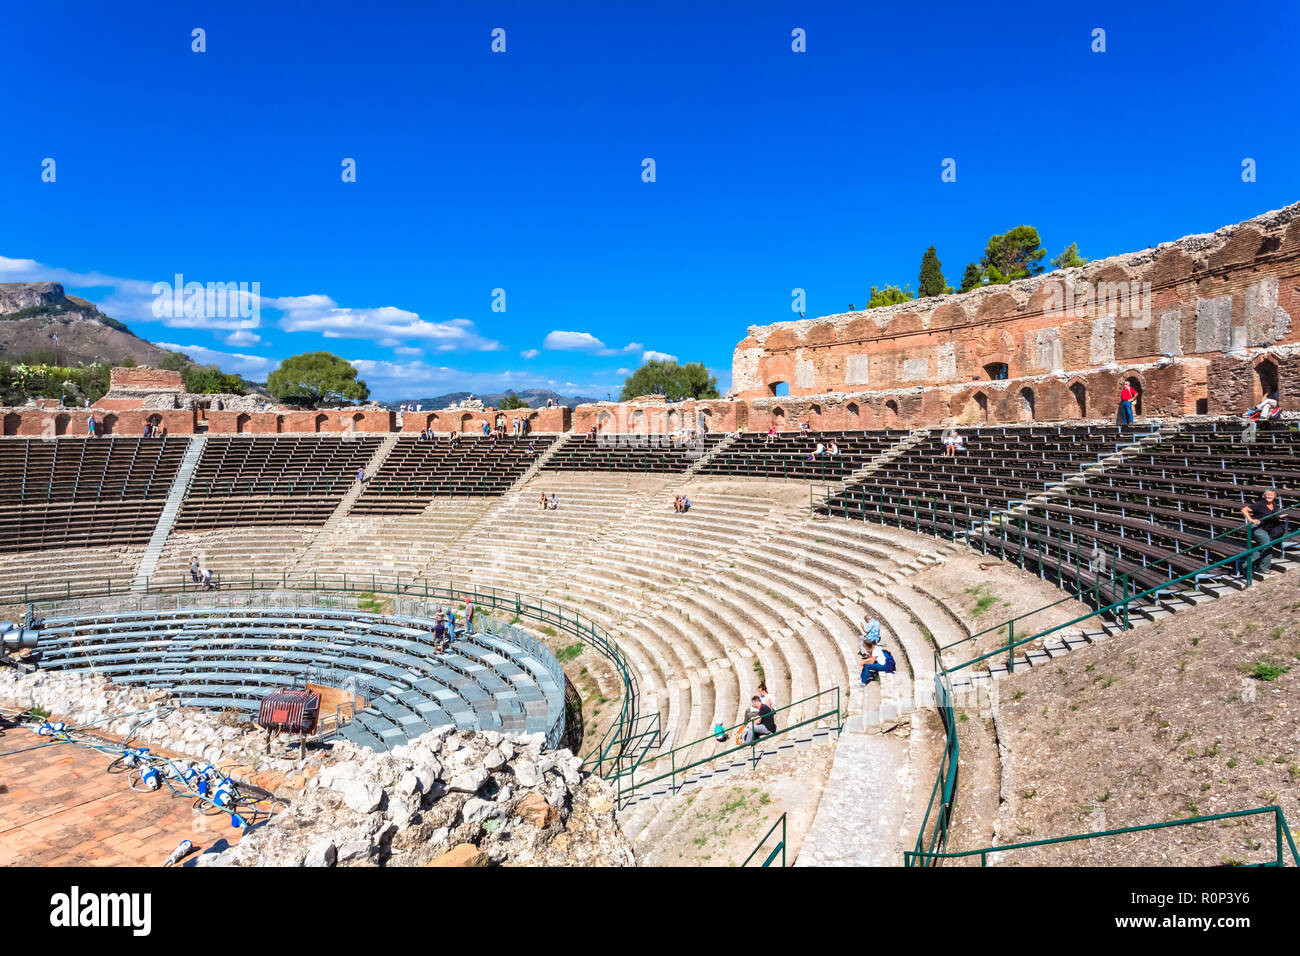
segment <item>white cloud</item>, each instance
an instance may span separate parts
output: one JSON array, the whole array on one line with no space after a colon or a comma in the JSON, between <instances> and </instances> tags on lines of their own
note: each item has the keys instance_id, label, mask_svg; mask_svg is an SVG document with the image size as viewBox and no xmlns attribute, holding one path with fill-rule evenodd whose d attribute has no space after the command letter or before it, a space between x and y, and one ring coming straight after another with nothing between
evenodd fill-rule
<instances>
[{"instance_id":1,"label":"white cloud","mask_svg":"<svg viewBox=\"0 0 1300 956\"><path fill-rule=\"evenodd\" d=\"M162 342L157 342L158 346L165 349L182 352L196 362L205 365L216 365L223 371L236 373L253 378L260 378L278 366L278 362L267 357L247 354L222 352L198 345L186 345Z\"/></svg>"},{"instance_id":2,"label":"white cloud","mask_svg":"<svg viewBox=\"0 0 1300 956\"><path fill-rule=\"evenodd\" d=\"M626 376L631 374L632 370L628 368L620 368L616 369L614 374Z\"/></svg>"},{"instance_id":3,"label":"white cloud","mask_svg":"<svg viewBox=\"0 0 1300 956\"><path fill-rule=\"evenodd\" d=\"M481 337L471 321L459 318L436 322L423 319L416 313L389 306L367 309L342 308L324 294L275 299L273 305L286 313L279 321L280 328L292 332L316 332L327 338L374 339L384 343L397 340L428 340L439 351L465 350L498 351L506 348L500 342Z\"/></svg>"},{"instance_id":4,"label":"white cloud","mask_svg":"<svg viewBox=\"0 0 1300 956\"><path fill-rule=\"evenodd\" d=\"M241 329L233 332L225 337L223 340L226 345L240 347L244 347L258 344L261 340L260 336L250 331Z\"/></svg>"},{"instance_id":5,"label":"white cloud","mask_svg":"<svg viewBox=\"0 0 1300 956\"><path fill-rule=\"evenodd\" d=\"M645 347L640 343L630 343L620 349L609 348L599 339L588 332L556 331L549 332L543 343L543 347L550 350L567 351L583 351L604 356L635 352Z\"/></svg>"},{"instance_id":6,"label":"white cloud","mask_svg":"<svg viewBox=\"0 0 1300 956\"><path fill-rule=\"evenodd\" d=\"M412 357L422 355L423 352L420 348L404 346L399 346L392 349L396 355Z\"/></svg>"},{"instance_id":7,"label":"white cloud","mask_svg":"<svg viewBox=\"0 0 1300 956\"><path fill-rule=\"evenodd\" d=\"M656 361L673 362L678 362L678 356L652 350L646 350L642 356L642 362Z\"/></svg>"},{"instance_id":8,"label":"white cloud","mask_svg":"<svg viewBox=\"0 0 1300 956\"><path fill-rule=\"evenodd\" d=\"M527 349L520 353L523 358L528 359L534 359L540 355L540 351L536 349Z\"/></svg>"}]
</instances>

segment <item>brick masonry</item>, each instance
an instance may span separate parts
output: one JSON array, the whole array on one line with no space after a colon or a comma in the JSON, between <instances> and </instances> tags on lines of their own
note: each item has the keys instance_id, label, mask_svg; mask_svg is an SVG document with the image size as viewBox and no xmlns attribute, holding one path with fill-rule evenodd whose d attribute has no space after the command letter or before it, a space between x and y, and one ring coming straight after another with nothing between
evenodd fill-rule
<instances>
[{"instance_id":1,"label":"brick masonry","mask_svg":"<svg viewBox=\"0 0 1300 956\"><path fill-rule=\"evenodd\" d=\"M1208 235L1192 236L1137 253L1103 259L1077 269L898 306L750 328L733 355L733 395L750 404L748 428L799 413L828 428L934 424L948 420L996 422L1107 416L1114 411L1120 383L1131 376L1140 382L1145 413L1238 412L1259 398L1269 373L1279 381L1282 407L1300 410L1296 353L1300 346L1300 203ZM1084 388L1084 415L1070 388ZM783 382L790 396L774 397ZM1269 361L1275 368L1255 371Z\"/></svg>"}]
</instances>

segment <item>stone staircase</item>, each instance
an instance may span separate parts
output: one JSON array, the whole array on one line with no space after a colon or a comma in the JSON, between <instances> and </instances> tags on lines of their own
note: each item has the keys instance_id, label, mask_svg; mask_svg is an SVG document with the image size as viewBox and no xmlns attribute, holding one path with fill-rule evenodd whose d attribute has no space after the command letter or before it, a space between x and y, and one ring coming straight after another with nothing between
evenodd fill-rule
<instances>
[{"instance_id":1,"label":"stone staircase","mask_svg":"<svg viewBox=\"0 0 1300 956\"><path fill-rule=\"evenodd\" d=\"M339 502L332 514L311 541L297 553L286 568L286 572L290 577L299 574L305 569L314 567L318 558L323 554L341 545L348 535L351 510L363 492L365 486L360 482L354 481ZM395 433L385 437L363 469L367 477L375 476L400 440L400 435Z\"/></svg>"},{"instance_id":2,"label":"stone staircase","mask_svg":"<svg viewBox=\"0 0 1300 956\"><path fill-rule=\"evenodd\" d=\"M522 488L532 480L541 470L547 462L569 443L575 433L567 432L559 435L536 459L513 484L507 493Z\"/></svg>"},{"instance_id":3,"label":"stone staircase","mask_svg":"<svg viewBox=\"0 0 1300 956\"><path fill-rule=\"evenodd\" d=\"M1049 486L1041 493L1014 504L1008 509L995 513L988 521L973 527L970 531L956 536L956 542L963 545L970 539L978 536L982 532L996 530L1001 523L1014 516L1026 514L1036 507L1065 497L1072 488L1085 484L1088 477L1101 474L1108 468L1121 463L1127 458L1144 451L1168 437L1177 434L1181 426L1176 422L1164 422L1156 430L1136 435L1133 440L1119 448L1112 454L1102 457L1096 462L1082 467L1076 472Z\"/></svg>"},{"instance_id":4,"label":"stone staircase","mask_svg":"<svg viewBox=\"0 0 1300 956\"><path fill-rule=\"evenodd\" d=\"M132 590L138 591L147 589L150 579L156 570L165 545L185 497L207 441L207 435L198 435L190 438L156 526L141 556L132 585Z\"/></svg>"},{"instance_id":5,"label":"stone staircase","mask_svg":"<svg viewBox=\"0 0 1300 956\"><path fill-rule=\"evenodd\" d=\"M844 478L841 483L841 491L861 483L886 463L896 459L928 438L931 430L927 428L918 428L910 432L907 438L901 440L879 455L875 456L863 466Z\"/></svg>"},{"instance_id":6,"label":"stone staircase","mask_svg":"<svg viewBox=\"0 0 1300 956\"><path fill-rule=\"evenodd\" d=\"M697 475L703 466L716 456L730 447L737 441L738 433L724 438L717 444L693 463L682 476L682 481L688 481Z\"/></svg>"}]
</instances>

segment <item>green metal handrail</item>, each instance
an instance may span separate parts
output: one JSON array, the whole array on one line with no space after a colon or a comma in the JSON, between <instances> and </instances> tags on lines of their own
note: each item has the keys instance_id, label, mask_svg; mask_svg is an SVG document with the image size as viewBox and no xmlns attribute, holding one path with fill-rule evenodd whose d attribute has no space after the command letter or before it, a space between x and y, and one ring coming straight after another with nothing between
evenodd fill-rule
<instances>
[{"instance_id":1,"label":"green metal handrail","mask_svg":"<svg viewBox=\"0 0 1300 956\"><path fill-rule=\"evenodd\" d=\"M1125 630L1129 629L1129 611L1131 603L1157 595L1173 586L1194 578L1227 564L1237 562L1300 536L1300 528L1271 541L1264 545L1255 545L1233 556L1224 558L1152 588L1132 594L1128 593L1128 575L1121 575L1124 593L1122 598L1065 623L1050 627L1029 637L1014 641L1014 630L1010 632L1011 638L1004 647L945 669L947 673L958 671L1005 652L1009 655L1015 647L1019 647L1103 614L1116 614ZM1254 560L1247 560L1245 567L1246 587L1253 585Z\"/></svg>"},{"instance_id":2,"label":"green metal handrail","mask_svg":"<svg viewBox=\"0 0 1300 956\"><path fill-rule=\"evenodd\" d=\"M787 835L787 814L783 812L777 820L762 838L741 865L742 868L747 867L779 826L781 833L780 841L767 855L759 865L764 868L771 867L778 854L780 858L780 866L784 868L787 864L786 859Z\"/></svg>"},{"instance_id":3,"label":"green metal handrail","mask_svg":"<svg viewBox=\"0 0 1300 956\"><path fill-rule=\"evenodd\" d=\"M934 865L939 861L979 856L981 868L987 866L989 854L1006 853L1024 849L1197 824L1264 814L1273 814L1275 827L1275 855L1273 861L1255 865L1266 867L1283 867L1287 865L1284 850L1289 848L1293 865L1300 866L1300 856L1283 812L1279 805L1114 829L1084 834L1076 834L1041 840L955 852L905 851L905 866Z\"/></svg>"},{"instance_id":4,"label":"green metal handrail","mask_svg":"<svg viewBox=\"0 0 1300 956\"><path fill-rule=\"evenodd\" d=\"M833 697L834 707L826 705L815 714L779 728L774 732L756 736L748 743L728 745L734 733L745 727L748 721L744 721L723 730L725 742L718 739L717 732L657 754L650 760L634 760L630 765L605 776L605 780L615 783L619 808L639 790L663 780L670 780L670 787L674 792L678 789L677 780L679 774L749 748L751 766L756 766L758 757L757 750L759 745L785 735L798 728L834 717L836 733L841 729L840 687L835 686L774 710L774 719L812 701L821 702L824 698ZM715 749L702 757L679 763L678 756L698 746ZM637 773L644 766L652 775L643 779L637 779ZM669 765L667 770L662 769L665 762Z\"/></svg>"}]
</instances>

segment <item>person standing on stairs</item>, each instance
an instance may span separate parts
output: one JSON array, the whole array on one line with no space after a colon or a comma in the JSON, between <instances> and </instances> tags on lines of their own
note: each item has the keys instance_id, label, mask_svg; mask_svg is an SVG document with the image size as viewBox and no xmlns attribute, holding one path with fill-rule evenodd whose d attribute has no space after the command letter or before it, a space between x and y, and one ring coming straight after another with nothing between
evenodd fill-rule
<instances>
[{"instance_id":1,"label":"person standing on stairs","mask_svg":"<svg viewBox=\"0 0 1300 956\"><path fill-rule=\"evenodd\" d=\"M1134 402L1138 396L1137 391L1130 382L1125 382L1120 394L1120 425L1134 424Z\"/></svg>"},{"instance_id":2,"label":"person standing on stairs","mask_svg":"<svg viewBox=\"0 0 1300 956\"><path fill-rule=\"evenodd\" d=\"M1252 526L1249 543L1265 547L1255 555L1254 568L1256 573L1267 574L1270 570L1273 548L1269 546L1281 534L1285 532L1278 514L1282 508L1281 502L1273 488L1264 489L1262 497L1245 505L1241 511L1248 524Z\"/></svg>"},{"instance_id":3,"label":"person standing on stairs","mask_svg":"<svg viewBox=\"0 0 1300 956\"><path fill-rule=\"evenodd\" d=\"M464 617L466 625L466 631L469 635L474 633L474 623L475 607L470 598L466 598L465 602Z\"/></svg>"}]
</instances>

